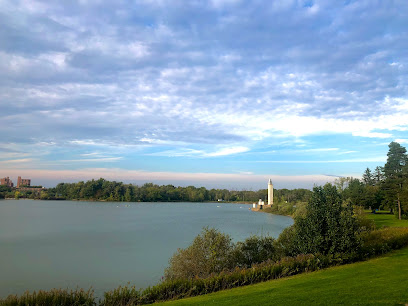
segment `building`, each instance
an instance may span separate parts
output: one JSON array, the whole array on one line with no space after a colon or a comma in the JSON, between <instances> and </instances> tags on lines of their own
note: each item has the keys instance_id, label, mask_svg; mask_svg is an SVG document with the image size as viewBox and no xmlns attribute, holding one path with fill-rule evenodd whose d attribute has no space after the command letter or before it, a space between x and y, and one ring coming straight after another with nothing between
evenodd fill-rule
<instances>
[{"instance_id":1,"label":"building","mask_svg":"<svg viewBox=\"0 0 408 306\"><path fill-rule=\"evenodd\" d=\"M273 205L273 185L271 179L269 179L268 186L268 205Z\"/></svg>"},{"instance_id":2,"label":"building","mask_svg":"<svg viewBox=\"0 0 408 306\"><path fill-rule=\"evenodd\" d=\"M259 199L258 203L253 203L253 206L252 211L258 211L263 209L265 205L265 208L271 207L273 204L273 185L271 179L269 179L268 184L268 194L267 192L268 199L267 204L261 199Z\"/></svg>"},{"instance_id":3,"label":"building","mask_svg":"<svg viewBox=\"0 0 408 306\"><path fill-rule=\"evenodd\" d=\"M17 188L18 188L22 186L24 186L29 187L31 184L31 179L22 179L21 176L18 176L17 184Z\"/></svg>"},{"instance_id":4,"label":"building","mask_svg":"<svg viewBox=\"0 0 408 306\"><path fill-rule=\"evenodd\" d=\"M0 181L0 185L4 185L8 187L13 187L14 185L12 181L11 181L9 177L4 177L6 178L1 178Z\"/></svg>"}]
</instances>

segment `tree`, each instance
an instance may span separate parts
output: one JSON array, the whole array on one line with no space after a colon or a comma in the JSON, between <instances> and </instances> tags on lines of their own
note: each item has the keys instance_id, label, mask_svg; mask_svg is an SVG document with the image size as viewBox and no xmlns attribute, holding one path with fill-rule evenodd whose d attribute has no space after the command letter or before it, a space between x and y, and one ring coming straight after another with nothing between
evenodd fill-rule
<instances>
[{"instance_id":1,"label":"tree","mask_svg":"<svg viewBox=\"0 0 408 306\"><path fill-rule=\"evenodd\" d=\"M345 199L349 199L352 205L357 205L362 206L363 204L365 191L365 187L364 185L359 179L351 178L349 181L347 188L343 190L343 195Z\"/></svg>"},{"instance_id":2,"label":"tree","mask_svg":"<svg viewBox=\"0 0 408 306\"><path fill-rule=\"evenodd\" d=\"M381 183L384 179L384 167L377 166L375 169L375 171L373 175L375 183L377 184Z\"/></svg>"},{"instance_id":3,"label":"tree","mask_svg":"<svg viewBox=\"0 0 408 306\"><path fill-rule=\"evenodd\" d=\"M402 146L396 142L391 142L389 145L389 150L387 154L387 162L384 167L384 172L385 178L384 187L386 195L386 198L392 209L396 202L398 210L398 217L400 220L403 213L401 201L403 197L404 186L407 182L407 168L406 170L408 159L407 152L406 148Z\"/></svg>"},{"instance_id":4,"label":"tree","mask_svg":"<svg viewBox=\"0 0 408 306\"><path fill-rule=\"evenodd\" d=\"M340 177L336 179L335 178L334 184L339 192L341 192L347 187L349 183L352 178L350 177Z\"/></svg>"},{"instance_id":5,"label":"tree","mask_svg":"<svg viewBox=\"0 0 408 306\"><path fill-rule=\"evenodd\" d=\"M374 176L369 168L367 167L363 175L363 181L366 186L371 186L375 184L375 180Z\"/></svg>"},{"instance_id":6,"label":"tree","mask_svg":"<svg viewBox=\"0 0 408 306\"><path fill-rule=\"evenodd\" d=\"M306 208L306 213L304 217L297 217L293 226L291 242L290 247L286 246L286 251L287 255L305 254L310 253L314 254L319 253L323 254L350 253L357 250L360 245L360 241L358 237L359 227L357 221L353 215L353 209L350 203L344 205L341 197L336 187L330 184L320 187L314 187L312 196Z\"/></svg>"}]
</instances>

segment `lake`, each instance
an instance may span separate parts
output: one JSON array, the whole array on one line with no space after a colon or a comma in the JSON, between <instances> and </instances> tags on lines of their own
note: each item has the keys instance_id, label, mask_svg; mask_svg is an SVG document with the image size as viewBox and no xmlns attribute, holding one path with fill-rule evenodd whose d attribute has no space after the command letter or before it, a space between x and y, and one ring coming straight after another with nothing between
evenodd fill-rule
<instances>
[{"instance_id":1,"label":"lake","mask_svg":"<svg viewBox=\"0 0 408 306\"><path fill-rule=\"evenodd\" d=\"M241 241L253 234L277 237L283 229L291 225L294 221L289 217L249 211L250 205L221 203L146 203L98 202L20 200L0 200L0 297L4 298L10 294L20 294L27 290L33 290L57 288L94 288L96 296L101 296L103 292L130 283L138 288L143 288L156 283L160 280L171 256L180 248L187 247L205 226L214 227L230 235L234 241Z\"/></svg>"}]
</instances>

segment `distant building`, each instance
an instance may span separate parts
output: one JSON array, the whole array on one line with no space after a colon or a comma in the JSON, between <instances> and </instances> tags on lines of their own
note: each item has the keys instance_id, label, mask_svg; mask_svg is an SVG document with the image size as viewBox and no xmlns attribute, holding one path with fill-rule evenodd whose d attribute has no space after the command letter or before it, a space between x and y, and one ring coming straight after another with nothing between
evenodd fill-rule
<instances>
[{"instance_id":1,"label":"distant building","mask_svg":"<svg viewBox=\"0 0 408 306\"><path fill-rule=\"evenodd\" d=\"M22 186L24 186L29 187L31 184L31 179L22 179L21 176L18 176L17 184L17 188L18 188Z\"/></svg>"},{"instance_id":2,"label":"distant building","mask_svg":"<svg viewBox=\"0 0 408 306\"><path fill-rule=\"evenodd\" d=\"M11 181L9 177L4 177L6 178L1 178L0 181L0 185L4 185L8 187L13 187L14 185L12 181Z\"/></svg>"}]
</instances>

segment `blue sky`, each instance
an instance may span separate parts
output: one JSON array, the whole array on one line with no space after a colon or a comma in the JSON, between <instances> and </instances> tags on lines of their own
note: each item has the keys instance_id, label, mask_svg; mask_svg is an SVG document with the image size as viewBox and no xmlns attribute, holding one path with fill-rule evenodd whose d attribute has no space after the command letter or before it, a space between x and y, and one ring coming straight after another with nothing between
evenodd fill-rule
<instances>
[{"instance_id":1,"label":"blue sky","mask_svg":"<svg viewBox=\"0 0 408 306\"><path fill-rule=\"evenodd\" d=\"M0 5L0 118L2 125L0 144L0 176L29 177L36 184L52 186L59 182L104 177L108 179L135 183L152 182L164 184L253 189L264 188L270 176L277 188L311 187L332 180L337 176L360 176L365 168L385 164L389 142L395 141L408 145L408 1L235 1L231 0L191 1L144 0L138 1L13 1L1 0Z\"/></svg>"}]
</instances>

